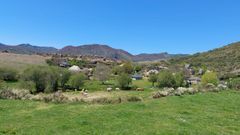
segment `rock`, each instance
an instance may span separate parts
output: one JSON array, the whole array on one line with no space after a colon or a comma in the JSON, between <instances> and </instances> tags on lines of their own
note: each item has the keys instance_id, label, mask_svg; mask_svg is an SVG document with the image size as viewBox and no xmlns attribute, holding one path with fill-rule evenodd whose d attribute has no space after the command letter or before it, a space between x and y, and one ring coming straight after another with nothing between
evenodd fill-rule
<instances>
[{"instance_id":1,"label":"rock","mask_svg":"<svg viewBox=\"0 0 240 135\"><path fill-rule=\"evenodd\" d=\"M112 91L112 88L107 88L107 91L110 92Z\"/></svg>"},{"instance_id":2,"label":"rock","mask_svg":"<svg viewBox=\"0 0 240 135\"><path fill-rule=\"evenodd\" d=\"M225 90L229 87L226 86L228 85L220 84L216 87L220 89L218 90Z\"/></svg>"},{"instance_id":3,"label":"rock","mask_svg":"<svg viewBox=\"0 0 240 135\"><path fill-rule=\"evenodd\" d=\"M136 91L144 91L144 88L137 88Z\"/></svg>"},{"instance_id":4,"label":"rock","mask_svg":"<svg viewBox=\"0 0 240 135\"><path fill-rule=\"evenodd\" d=\"M170 94L166 91L159 91L155 93L154 92L153 98L159 98L168 96Z\"/></svg>"}]
</instances>

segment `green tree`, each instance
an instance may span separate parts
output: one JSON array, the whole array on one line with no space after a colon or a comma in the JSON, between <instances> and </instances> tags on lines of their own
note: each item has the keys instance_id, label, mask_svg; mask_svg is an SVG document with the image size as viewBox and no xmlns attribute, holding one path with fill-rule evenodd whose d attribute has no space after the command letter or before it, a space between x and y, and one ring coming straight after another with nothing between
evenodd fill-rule
<instances>
[{"instance_id":1,"label":"green tree","mask_svg":"<svg viewBox=\"0 0 240 135\"><path fill-rule=\"evenodd\" d=\"M140 72L142 70L142 66L138 64L134 66L135 73L136 72Z\"/></svg>"},{"instance_id":2,"label":"green tree","mask_svg":"<svg viewBox=\"0 0 240 135\"><path fill-rule=\"evenodd\" d=\"M152 82L152 86L154 87L154 84L157 82L158 78L158 74L151 74L149 77L149 82Z\"/></svg>"},{"instance_id":3,"label":"green tree","mask_svg":"<svg viewBox=\"0 0 240 135\"><path fill-rule=\"evenodd\" d=\"M179 73L176 73L174 77L175 77L176 86L174 87L183 87L184 85L184 74L181 72L177 72Z\"/></svg>"},{"instance_id":4,"label":"green tree","mask_svg":"<svg viewBox=\"0 0 240 135\"><path fill-rule=\"evenodd\" d=\"M203 85L205 85L209 83L216 85L218 84L218 78L216 73L212 72L206 72L202 77L201 81Z\"/></svg>"},{"instance_id":5,"label":"green tree","mask_svg":"<svg viewBox=\"0 0 240 135\"><path fill-rule=\"evenodd\" d=\"M123 70L124 73L128 74L132 74L134 70L134 69L133 65L129 62L126 63L122 66Z\"/></svg>"},{"instance_id":6,"label":"green tree","mask_svg":"<svg viewBox=\"0 0 240 135\"><path fill-rule=\"evenodd\" d=\"M117 77L118 86L122 89L129 89L131 82L132 84L132 79L131 78L128 74L124 73L120 75Z\"/></svg>"},{"instance_id":7,"label":"green tree","mask_svg":"<svg viewBox=\"0 0 240 135\"><path fill-rule=\"evenodd\" d=\"M170 71L164 70L165 71L161 71L158 76L158 82L157 80L158 86L159 88L170 87L174 87L176 86L176 82L174 77L172 73Z\"/></svg>"},{"instance_id":8,"label":"green tree","mask_svg":"<svg viewBox=\"0 0 240 135\"><path fill-rule=\"evenodd\" d=\"M73 75L70 77L69 83L72 88L79 90L81 86L82 87L84 85L84 81L86 78L86 76L84 74L80 73Z\"/></svg>"}]
</instances>

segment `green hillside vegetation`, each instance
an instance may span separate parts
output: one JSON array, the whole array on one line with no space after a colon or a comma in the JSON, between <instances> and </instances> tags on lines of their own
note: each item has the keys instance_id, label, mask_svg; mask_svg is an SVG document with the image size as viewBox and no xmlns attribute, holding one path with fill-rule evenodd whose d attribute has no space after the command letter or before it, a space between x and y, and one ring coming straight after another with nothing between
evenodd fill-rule
<instances>
[{"instance_id":1,"label":"green hillside vegetation","mask_svg":"<svg viewBox=\"0 0 240 135\"><path fill-rule=\"evenodd\" d=\"M216 71L217 72L222 75L228 73L232 72L238 69L240 69L240 42L236 42L238 43L233 43L228 45L221 48L216 49L203 53L198 53L191 56L176 58L178 59L172 59L170 60L171 64L182 64L187 63L191 64L196 67L206 67L210 70Z\"/></svg>"}]
</instances>

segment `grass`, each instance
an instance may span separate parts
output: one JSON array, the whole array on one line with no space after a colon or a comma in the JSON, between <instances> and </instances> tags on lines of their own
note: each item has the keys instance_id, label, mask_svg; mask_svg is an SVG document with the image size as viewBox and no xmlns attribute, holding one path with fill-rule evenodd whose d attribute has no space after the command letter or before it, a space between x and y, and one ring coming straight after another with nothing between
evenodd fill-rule
<instances>
[{"instance_id":1,"label":"grass","mask_svg":"<svg viewBox=\"0 0 240 135\"><path fill-rule=\"evenodd\" d=\"M4 53L0 53L0 67L9 68L10 68L14 69L18 71L22 71L30 66L37 65L45 66L47 65L45 61L48 58L46 57L45 57L37 55L30 55L20 54Z\"/></svg>"},{"instance_id":2,"label":"grass","mask_svg":"<svg viewBox=\"0 0 240 135\"><path fill-rule=\"evenodd\" d=\"M240 134L240 101L240 91L224 91L219 93L208 93L192 95L187 95L180 97L170 97L153 100L146 100L143 102L118 104L102 105L72 104L56 104L30 101L8 100L0 100L0 134L22 134L26 135L43 134L102 134L129 134L133 135L150 134L206 134Z\"/></svg>"}]
</instances>

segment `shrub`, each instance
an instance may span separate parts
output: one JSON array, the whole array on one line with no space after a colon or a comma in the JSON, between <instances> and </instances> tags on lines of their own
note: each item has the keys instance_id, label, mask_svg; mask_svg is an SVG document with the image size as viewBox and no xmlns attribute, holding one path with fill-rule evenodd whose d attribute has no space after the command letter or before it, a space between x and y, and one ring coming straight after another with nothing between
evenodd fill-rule
<instances>
[{"instance_id":1,"label":"shrub","mask_svg":"<svg viewBox=\"0 0 240 135\"><path fill-rule=\"evenodd\" d=\"M60 69L59 80L60 87L64 90L66 89L66 85L69 80L71 76L71 72L65 69Z\"/></svg>"},{"instance_id":2,"label":"shrub","mask_svg":"<svg viewBox=\"0 0 240 135\"><path fill-rule=\"evenodd\" d=\"M36 84L32 81L20 81L20 88L25 89L30 91L30 93L35 94L37 92L36 88Z\"/></svg>"},{"instance_id":3,"label":"shrub","mask_svg":"<svg viewBox=\"0 0 240 135\"><path fill-rule=\"evenodd\" d=\"M175 87L176 83L175 79L172 73L168 71L164 70L166 71L161 71L158 76L158 82L157 80L158 86L159 88L170 87Z\"/></svg>"},{"instance_id":4,"label":"shrub","mask_svg":"<svg viewBox=\"0 0 240 135\"><path fill-rule=\"evenodd\" d=\"M180 73L176 73L174 77L175 77L176 86L174 87L183 87L184 85L184 77L183 73L179 72Z\"/></svg>"},{"instance_id":5,"label":"shrub","mask_svg":"<svg viewBox=\"0 0 240 135\"><path fill-rule=\"evenodd\" d=\"M24 87L30 87L30 88L34 86L35 88L34 90L30 90L35 93L42 92L53 92L58 90L58 85L59 73L57 68L53 67L44 67L40 66L38 67L32 67L25 70L22 75L22 81L26 82L25 84L26 86Z\"/></svg>"},{"instance_id":6,"label":"shrub","mask_svg":"<svg viewBox=\"0 0 240 135\"><path fill-rule=\"evenodd\" d=\"M47 84L46 75L48 75L48 73L44 67L32 67L27 69L23 72L22 76L22 80L26 82L30 82L29 81L34 83L36 88L36 92L44 92L45 89Z\"/></svg>"},{"instance_id":7,"label":"shrub","mask_svg":"<svg viewBox=\"0 0 240 135\"><path fill-rule=\"evenodd\" d=\"M121 89L129 89L130 87L130 83L131 85L132 81L131 77L127 74L122 74L118 76L117 79L118 84Z\"/></svg>"},{"instance_id":8,"label":"shrub","mask_svg":"<svg viewBox=\"0 0 240 135\"><path fill-rule=\"evenodd\" d=\"M17 76L17 71L9 68L0 68L0 80L11 81L16 81L18 79Z\"/></svg>"},{"instance_id":9,"label":"shrub","mask_svg":"<svg viewBox=\"0 0 240 135\"><path fill-rule=\"evenodd\" d=\"M85 81L86 77L84 74L80 73L78 74L72 75L70 78L69 83L72 89L73 88L79 90L81 86L85 85L84 84L84 79Z\"/></svg>"},{"instance_id":10,"label":"shrub","mask_svg":"<svg viewBox=\"0 0 240 135\"><path fill-rule=\"evenodd\" d=\"M228 87L234 89L240 90L240 78L233 78L235 79L230 79L228 83Z\"/></svg>"},{"instance_id":11,"label":"shrub","mask_svg":"<svg viewBox=\"0 0 240 135\"><path fill-rule=\"evenodd\" d=\"M218 83L218 78L216 74L217 73L211 72L206 72L202 77L201 82L202 80L202 85L206 85L210 83L215 85L215 87Z\"/></svg>"}]
</instances>

